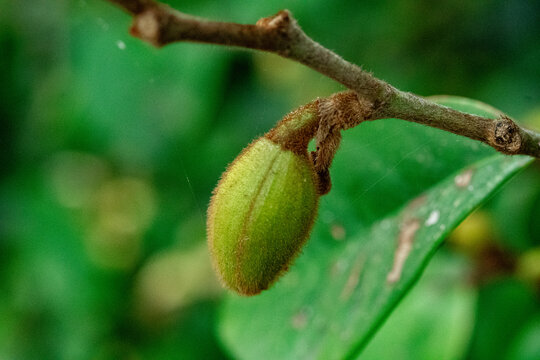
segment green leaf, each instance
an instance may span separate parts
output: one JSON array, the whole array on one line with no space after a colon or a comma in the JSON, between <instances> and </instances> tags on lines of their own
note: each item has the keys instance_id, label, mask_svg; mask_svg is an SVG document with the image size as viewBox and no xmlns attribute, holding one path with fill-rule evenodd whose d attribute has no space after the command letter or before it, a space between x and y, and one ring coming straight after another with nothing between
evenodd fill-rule
<instances>
[{"instance_id":1,"label":"green leaf","mask_svg":"<svg viewBox=\"0 0 540 360\"><path fill-rule=\"evenodd\" d=\"M475 330L470 339L469 359L485 360L499 358L505 358L520 339L520 333L525 327L532 314L538 311L537 301L533 289L515 278L507 277L494 280L480 288L477 307ZM530 360L537 357L529 357Z\"/></svg>"},{"instance_id":2,"label":"green leaf","mask_svg":"<svg viewBox=\"0 0 540 360\"><path fill-rule=\"evenodd\" d=\"M242 359L260 358L273 359L338 359L357 356L382 323L416 281L446 235L454 228L475 208L514 174L531 162L530 158L521 156L509 157L498 154L483 144L434 129L391 119L366 123L346 133L332 169L333 189L329 195L322 198L319 218L307 246L288 274L270 290L252 298L242 298L231 294L224 305L219 330L221 338L235 356ZM499 113L487 105L468 99L452 97L438 97L435 101L467 112L496 117Z\"/></svg>"},{"instance_id":3,"label":"green leaf","mask_svg":"<svg viewBox=\"0 0 540 360\"><path fill-rule=\"evenodd\" d=\"M536 359L540 358L540 345L538 341L540 337L540 315L536 314L532 319L528 321L523 331L521 331L513 345L510 354L507 358L514 360L519 360Z\"/></svg>"},{"instance_id":4,"label":"green leaf","mask_svg":"<svg viewBox=\"0 0 540 360\"><path fill-rule=\"evenodd\" d=\"M434 257L414 289L399 305L362 352L361 359L366 360L392 359L409 360L429 359L446 360L459 359L463 358L468 348L475 320L474 315L476 308L477 290L468 283L468 275L471 270L470 263L464 258L448 251L439 251Z\"/></svg>"}]
</instances>

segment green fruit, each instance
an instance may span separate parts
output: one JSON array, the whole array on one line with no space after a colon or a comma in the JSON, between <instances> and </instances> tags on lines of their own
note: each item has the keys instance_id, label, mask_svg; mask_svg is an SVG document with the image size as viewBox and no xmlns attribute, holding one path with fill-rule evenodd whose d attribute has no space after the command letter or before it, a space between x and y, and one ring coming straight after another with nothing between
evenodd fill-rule
<instances>
[{"instance_id":1,"label":"green fruit","mask_svg":"<svg viewBox=\"0 0 540 360\"><path fill-rule=\"evenodd\" d=\"M209 246L215 268L225 286L243 295L255 295L268 288L287 268L306 240L313 224L318 204L317 181L312 162L306 150L288 150L266 137L262 137L248 146L227 169L215 190L208 211L207 229Z\"/></svg>"}]
</instances>

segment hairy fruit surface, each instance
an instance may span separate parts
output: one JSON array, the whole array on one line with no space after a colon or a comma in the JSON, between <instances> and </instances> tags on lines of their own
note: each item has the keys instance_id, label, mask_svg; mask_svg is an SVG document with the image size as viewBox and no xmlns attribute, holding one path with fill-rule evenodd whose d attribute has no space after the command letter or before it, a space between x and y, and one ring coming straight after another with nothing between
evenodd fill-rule
<instances>
[{"instance_id":1,"label":"hairy fruit surface","mask_svg":"<svg viewBox=\"0 0 540 360\"><path fill-rule=\"evenodd\" d=\"M227 169L215 190L208 211L207 229L209 246L215 268L224 285L242 295L255 295L268 288L287 268L307 239L315 217L318 203L317 180L312 161L306 151L301 152L288 150L266 137L262 137L248 146Z\"/></svg>"}]
</instances>

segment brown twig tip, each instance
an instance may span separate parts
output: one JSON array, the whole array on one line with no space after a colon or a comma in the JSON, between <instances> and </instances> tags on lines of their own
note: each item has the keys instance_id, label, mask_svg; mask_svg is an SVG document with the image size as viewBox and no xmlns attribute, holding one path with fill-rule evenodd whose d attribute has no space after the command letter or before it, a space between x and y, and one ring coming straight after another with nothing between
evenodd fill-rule
<instances>
[{"instance_id":1,"label":"brown twig tip","mask_svg":"<svg viewBox=\"0 0 540 360\"><path fill-rule=\"evenodd\" d=\"M522 138L518 127L512 119L502 114L493 124L488 138L493 147L502 152L508 154L512 154L519 153L522 146Z\"/></svg>"},{"instance_id":2,"label":"brown twig tip","mask_svg":"<svg viewBox=\"0 0 540 360\"><path fill-rule=\"evenodd\" d=\"M261 27L271 30L276 29L284 29L288 28L292 18L290 11L285 9L286 10L281 10L275 15L259 19L255 25Z\"/></svg>"},{"instance_id":3,"label":"brown twig tip","mask_svg":"<svg viewBox=\"0 0 540 360\"><path fill-rule=\"evenodd\" d=\"M149 9L134 17L132 25L130 29L130 34L143 40L148 42L157 47L161 46L159 40L160 24L155 11L153 9Z\"/></svg>"}]
</instances>

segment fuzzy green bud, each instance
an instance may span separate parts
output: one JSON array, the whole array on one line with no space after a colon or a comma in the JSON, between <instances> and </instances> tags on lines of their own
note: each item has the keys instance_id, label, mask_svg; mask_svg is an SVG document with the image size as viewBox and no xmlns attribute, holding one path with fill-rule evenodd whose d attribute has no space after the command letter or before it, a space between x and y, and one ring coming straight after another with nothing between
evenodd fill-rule
<instances>
[{"instance_id":1,"label":"fuzzy green bud","mask_svg":"<svg viewBox=\"0 0 540 360\"><path fill-rule=\"evenodd\" d=\"M267 137L262 137L248 146L227 169L215 190L208 211L208 241L215 269L225 286L243 295L255 295L268 288L287 268L307 239L315 217L318 203L317 178L311 159L305 149L295 151L288 149Z\"/></svg>"}]
</instances>

